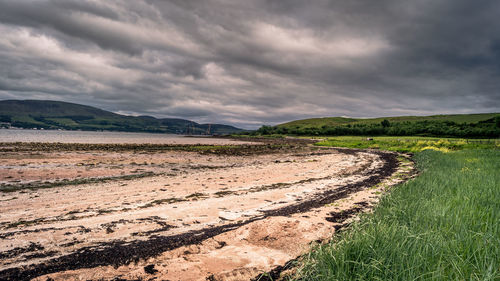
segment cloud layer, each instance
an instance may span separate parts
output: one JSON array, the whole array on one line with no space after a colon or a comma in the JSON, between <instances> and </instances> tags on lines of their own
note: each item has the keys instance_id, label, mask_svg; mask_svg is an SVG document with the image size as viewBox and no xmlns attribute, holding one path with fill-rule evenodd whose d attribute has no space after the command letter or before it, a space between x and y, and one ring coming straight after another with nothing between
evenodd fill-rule
<instances>
[{"instance_id":1,"label":"cloud layer","mask_svg":"<svg viewBox=\"0 0 500 281\"><path fill-rule=\"evenodd\" d=\"M0 99L52 99L86 104L121 113L187 118L201 122L220 122L250 128L308 117L331 116L356 116L360 117L452 113L500 112L500 2L459 0L437 1L358 0L350 1L235 1L229 0L185 1L159 1L0 0Z\"/></svg>"}]
</instances>

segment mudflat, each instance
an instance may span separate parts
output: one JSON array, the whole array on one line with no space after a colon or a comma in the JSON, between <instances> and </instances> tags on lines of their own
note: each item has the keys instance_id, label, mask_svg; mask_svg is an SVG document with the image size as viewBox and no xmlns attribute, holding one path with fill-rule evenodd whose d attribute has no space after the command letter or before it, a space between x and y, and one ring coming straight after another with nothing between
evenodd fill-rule
<instances>
[{"instance_id":1,"label":"mudflat","mask_svg":"<svg viewBox=\"0 0 500 281\"><path fill-rule=\"evenodd\" d=\"M352 221L357 213L368 210L388 187L407 178L413 171L412 161L401 161L406 156L383 152L342 149L325 149L303 145L270 143L257 145L199 147L148 145L73 145L56 144L38 145L0 144L0 266L0 280L151 280L250 280L264 273L278 275L289 262L309 250L312 243L327 241L337 229Z\"/></svg>"}]
</instances>

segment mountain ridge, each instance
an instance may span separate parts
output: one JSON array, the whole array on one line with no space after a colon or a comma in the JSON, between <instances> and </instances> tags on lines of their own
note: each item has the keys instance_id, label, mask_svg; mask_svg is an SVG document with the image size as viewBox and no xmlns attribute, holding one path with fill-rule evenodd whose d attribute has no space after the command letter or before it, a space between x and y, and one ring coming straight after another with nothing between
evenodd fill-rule
<instances>
[{"instance_id":1,"label":"mountain ridge","mask_svg":"<svg viewBox=\"0 0 500 281\"><path fill-rule=\"evenodd\" d=\"M144 115L140 116L131 116L115 113L94 107L75 103L49 100L0 100L0 127L36 128L95 131L99 130L133 132L146 132L203 135L210 134L230 134L240 132L245 130L229 125L219 124L202 124L189 120L178 118L158 118L151 116Z\"/></svg>"}]
</instances>

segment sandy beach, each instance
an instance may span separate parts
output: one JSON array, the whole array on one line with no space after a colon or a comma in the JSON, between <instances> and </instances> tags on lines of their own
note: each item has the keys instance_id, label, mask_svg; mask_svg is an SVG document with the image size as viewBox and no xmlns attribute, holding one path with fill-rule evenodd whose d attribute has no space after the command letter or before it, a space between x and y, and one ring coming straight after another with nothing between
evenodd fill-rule
<instances>
[{"instance_id":1,"label":"sandy beach","mask_svg":"<svg viewBox=\"0 0 500 281\"><path fill-rule=\"evenodd\" d=\"M406 177L393 174L408 175L412 170L411 162L401 162L397 154L343 149L323 149L301 145L270 144L189 151L188 147L152 150L153 145L136 147L115 145L113 150L98 146L86 151L74 146L22 146L15 151L5 143L1 148L0 197L0 279L17 280L143 280L249 280L282 267L308 250L312 243L327 241L335 231L350 222L359 212L368 211L385 189Z\"/></svg>"}]
</instances>

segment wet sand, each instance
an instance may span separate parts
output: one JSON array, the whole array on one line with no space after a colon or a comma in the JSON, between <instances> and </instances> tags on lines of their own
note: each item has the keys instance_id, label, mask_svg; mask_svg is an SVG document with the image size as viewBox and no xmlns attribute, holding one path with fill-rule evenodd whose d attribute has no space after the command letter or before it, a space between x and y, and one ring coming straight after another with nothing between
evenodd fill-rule
<instances>
[{"instance_id":1,"label":"wet sand","mask_svg":"<svg viewBox=\"0 0 500 281\"><path fill-rule=\"evenodd\" d=\"M0 193L0 280L45 280L49 278L56 280L147 280L154 278L162 280L249 280L284 265L307 251L314 242L328 240L337 229L352 220L357 213L368 210L387 187L403 180L412 172L411 162L400 163L396 154L342 149L323 149L300 146L273 146L268 144L223 150L188 151L184 148L156 150L135 148L80 150L69 147L57 150L37 149L5 150L1 153L0 186L5 192Z\"/></svg>"}]
</instances>

